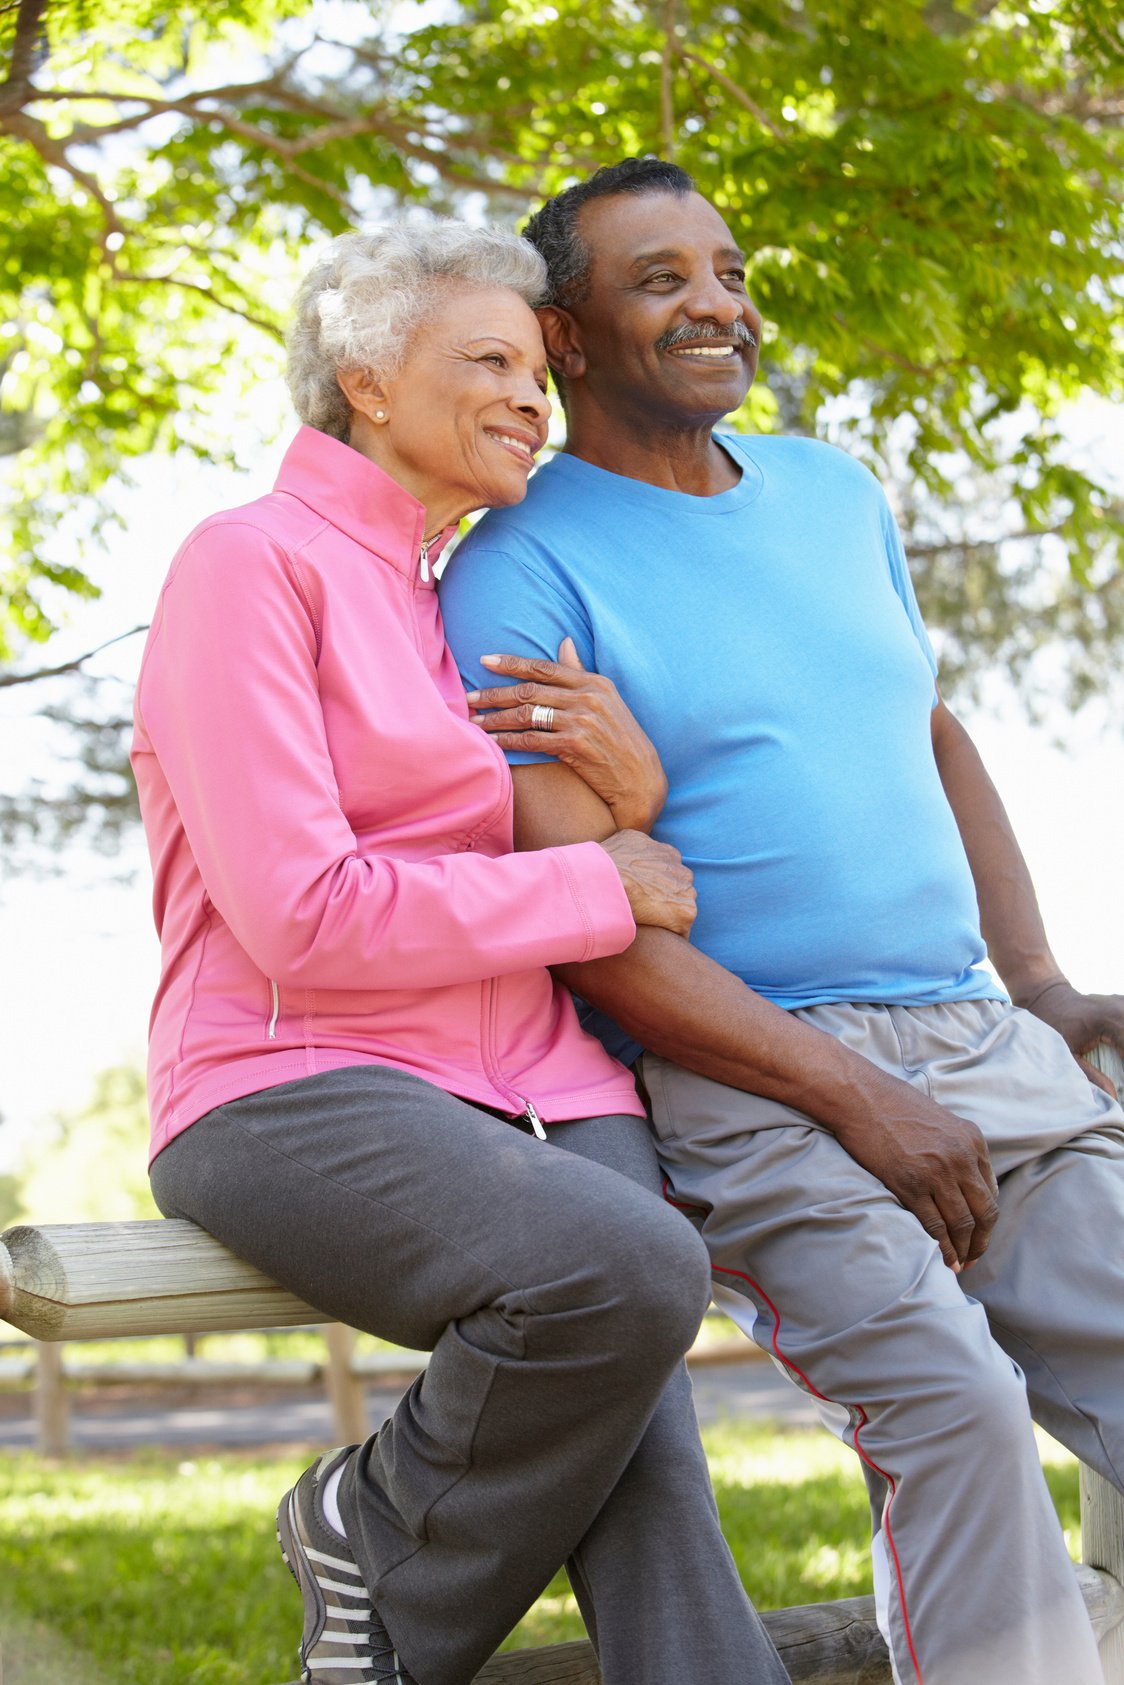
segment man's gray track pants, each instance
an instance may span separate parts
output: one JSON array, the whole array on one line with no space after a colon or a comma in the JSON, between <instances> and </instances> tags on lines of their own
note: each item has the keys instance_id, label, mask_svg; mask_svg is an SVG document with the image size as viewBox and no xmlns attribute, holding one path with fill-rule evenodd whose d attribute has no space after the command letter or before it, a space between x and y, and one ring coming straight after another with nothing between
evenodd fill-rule
<instances>
[{"instance_id":1,"label":"man's gray track pants","mask_svg":"<svg viewBox=\"0 0 1124 1685\"><path fill-rule=\"evenodd\" d=\"M982 1128L1000 1186L1001 1214L985 1256L957 1279L918 1222L818 1124L781 1105L708 1080L648 1054L642 1063L670 1197L690 1211L710 1249L718 1301L819 1405L822 1416L861 1458L873 1501L875 1590L899 1685L1093 1685L1102 1678L1096 1650L1040 1467L1030 1416L1120 1488L1124 1486L1124 1113L1087 1080L1059 1036L1035 1018L1001 1003L987 1001L923 1007L827 1005L798 1014Z\"/></svg>"}]
</instances>

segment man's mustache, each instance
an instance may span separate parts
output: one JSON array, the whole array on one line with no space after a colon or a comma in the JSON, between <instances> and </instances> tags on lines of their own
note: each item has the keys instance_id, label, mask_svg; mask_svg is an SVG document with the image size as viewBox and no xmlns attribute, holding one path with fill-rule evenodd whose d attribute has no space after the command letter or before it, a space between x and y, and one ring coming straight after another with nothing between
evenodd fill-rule
<instances>
[{"instance_id":1,"label":"man's mustache","mask_svg":"<svg viewBox=\"0 0 1124 1685\"><path fill-rule=\"evenodd\" d=\"M717 324L704 322L694 326L685 325L668 331L655 342L656 350L669 350L681 345L694 344L710 339L738 342L744 348L757 348L758 340L754 333L739 319L724 327Z\"/></svg>"}]
</instances>

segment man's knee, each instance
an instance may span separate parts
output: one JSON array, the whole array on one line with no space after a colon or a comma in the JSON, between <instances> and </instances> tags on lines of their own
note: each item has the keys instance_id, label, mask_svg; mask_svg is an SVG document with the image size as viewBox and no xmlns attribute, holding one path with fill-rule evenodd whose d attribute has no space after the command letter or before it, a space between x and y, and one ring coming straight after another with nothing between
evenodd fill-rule
<instances>
[{"instance_id":1,"label":"man's knee","mask_svg":"<svg viewBox=\"0 0 1124 1685\"><path fill-rule=\"evenodd\" d=\"M973 1328L926 1327L920 1319L909 1340L902 1342L895 1364L890 1352L890 1371L878 1386L883 1401L868 1412L881 1418L880 1432L895 1440L930 1444L938 1458L948 1457L950 1467L975 1470L972 1479L1002 1478L1002 1471L1037 1457L1025 1384L1017 1367L986 1333L981 1339Z\"/></svg>"}]
</instances>

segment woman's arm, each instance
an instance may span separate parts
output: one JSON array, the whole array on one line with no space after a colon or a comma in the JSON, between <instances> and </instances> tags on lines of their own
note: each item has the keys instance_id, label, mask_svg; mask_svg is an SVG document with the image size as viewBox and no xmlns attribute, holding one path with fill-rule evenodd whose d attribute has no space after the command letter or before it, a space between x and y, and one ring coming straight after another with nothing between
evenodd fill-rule
<instances>
[{"instance_id":1,"label":"woman's arm","mask_svg":"<svg viewBox=\"0 0 1124 1685\"><path fill-rule=\"evenodd\" d=\"M162 599L138 687L137 781L150 777L142 761L149 751L157 760L179 820L209 899L262 972L289 987L359 990L386 987L433 987L622 950L636 932L627 896L614 862L598 842L496 859L462 852L418 862L362 853L341 806L319 698L316 619L290 559L269 535L248 522L209 523L187 543Z\"/></svg>"}]
</instances>

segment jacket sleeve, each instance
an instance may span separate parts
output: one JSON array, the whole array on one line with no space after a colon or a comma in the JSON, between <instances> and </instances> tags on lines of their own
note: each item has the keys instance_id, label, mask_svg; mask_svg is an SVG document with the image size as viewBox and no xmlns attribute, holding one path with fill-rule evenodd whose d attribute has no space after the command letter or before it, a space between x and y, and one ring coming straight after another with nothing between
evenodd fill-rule
<instances>
[{"instance_id":1,"label":"jacket sleeve","mask_svg":"<svg viewBox=\"0 0 1124 1685\"><path fill-rule=\"evenodd\" d=\"M286 986L350 990L435 987L622 951L636 934L628 900L613 862L596 843L497 857L456 852L419 862L361 853L341 806L319 701L316 620L291 561L271 536L247 522L205 526L186 544L166 586L138 682L138 752L155 755L209 900L263 973Z\"/></svg>"}]
</instances>

